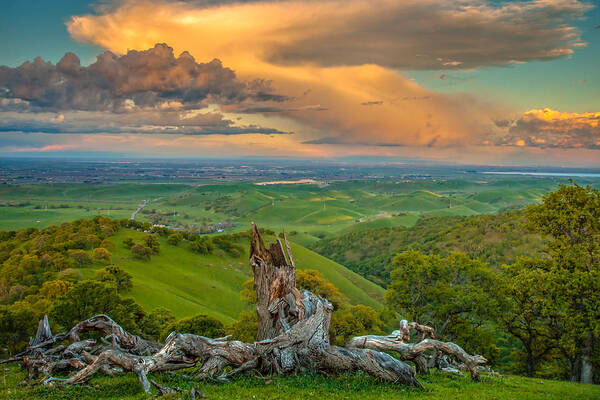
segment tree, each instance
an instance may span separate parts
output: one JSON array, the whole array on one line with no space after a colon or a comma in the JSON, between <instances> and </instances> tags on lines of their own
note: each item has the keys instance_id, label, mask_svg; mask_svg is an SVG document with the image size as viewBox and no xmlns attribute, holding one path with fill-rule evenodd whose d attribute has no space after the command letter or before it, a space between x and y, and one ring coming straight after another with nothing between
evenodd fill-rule
<instances>
[{"instance_id":1,"label":"tree","mask_svg":"<svg viewBox=\"0 0 600 400\"><path fill-rule=\"evenodd\" d=\"M64 295L73 287L73 283L69 281L63 280L54 280L45 282L40 289L39 295L48 299L57 299Z\"/></svg>"},{"instance_id":2,"label":"tree","mask_svg":"<svg viewBox=\"0 0 600 400\"><path fill-rule=\"evenodd\" d=\"M490 360L498 356L499 351L493 342L493 336L490 331L496 307L494 297L489 295L494 291L497 277L485 264L476 259L471 259L463 253L453 253L447 257L423 254L418 251L411 250L397 254L394 260L391 275L391 282L386 293L386 302L389 307L396 310L407 319L433 327L438 336L454 341L463 346L469 346Z\"/></svg>"},{"instance_id":3,"label":"tree","mask_svg":"<svg viewBox=\"0 0 600 400\"><path fill-rule=\"evenodd\" d=\"M190 318L185 318L173 323L169 324L163 332L163 339L167 337L169 333L174 331L179 332L184 332L197 335L209 337L221 337L225 335L225 331L223 323L212 317L201 314Z\"/></svg>"},{"instance_id":4,"label":"tree","mask_svg":"<svg viewBox=\"0 0 600 400\"><path fill-rule=\"evenodd\" d=\"M173 233L168 236L167 241L168 244L175 246L179 245L183 240L183 235L180 233Z\"/></svg>"},{"instance_id":5,"label":"tree","mask_svg":"<svg viewBox=\"0 0 600 400\"><path fill-rule=\"evenodd\" d=\"M206 255L210 254L214 251L215 247L213 242L210 237L205 236L201 236L195 240L190 243L190 249L194 252L199 254Z\"/></svg>"},{"instance_id":6,"label":"tree","mask_svg":"<svg viewBox=\"0 0 600 400\"><path fill-rule=\"evenodd\" d=\"M298 288L307 290L330 301L333 305L335 310L339 308L350 300L344 295L330 282L323 277L322 273L316 270L309 269L302 271L303 270L296 271L296 283Z\"/></svg>"},{"instance_id":7,"label":"tree","mask_svg":"<svg viewBox=\"0 0 600 400\"><path fill-rule=\"evenodd\" d=\"M98 262L101 262L110 263L112 255L111 254L107 249L100 247L94 249L92 255L94 260Z\"/></svg>"},{"instance_id":8,"label":"tree","mask_svg":"<svg viewBox=\"0 0 600 400\"><path fill-rule=\"evenodd\" d=\"M96 275L96 279L102 282L113 283L117 288L118 292L123 292L129 290L133 287L131 275L117 266L109 266L105 268L97 271Z\"/></svg>"},{"instance_id":9,"label":"tree","mask_svg":"<svg viewBox=\"0 0 600 400\"><path fill-rule=\"evenodd\" d=\"M122 242L125 248L130 249L134 246L135 243L133 238L129 237L126 237Z\"/></svg>"},{"instance_id":10,"label":"tree","mask_svg":"<svg viewBox=\"0 0 600 400\"><path fill-rule=\"evenodd\" d=\"M141 308L131 299L127 299L121 298L118 294L116 286L97 281L86 280L78 283L61 298L56 301L50 313L52 318L63 327L68 327L72 326L78 322L86 319L92 315L101 314L112 315L119 320L121 324L129 330L136 332L138 331L138 322L143 318L144 314Z\"/></svg>"},{"instance_id":11,"label":"tree","mask_svg":"<svg viewBox=\"0 0 600 400\"><path fill-rule=\"evenodd\" d=\"M150 339L158 341L161 337L162 333L167 330L168 326L176 322L176 319L172 312L168 309L163 307L157 307L143 318L140 324L140 328L143 334Z\"/></svg>"},{"instance_id":12,"label":"tree","mask_svg":"<svg viewBox=\"0 0 600 400\"><path fill-rule=\"evenodd\" d=\"M552 301L549 295L547 285L551 278L549 274L549 260L521 258L514 265L504 266L505 273L498 285L498 289L493 292L497 296L499 306L498 319L501 325L507 332L518 340L523 349L522 354L517 354L523 361L525 375L534 376L540 363L549 356L552 350L556 348L557 344L549 323L548 310Z\"/></svg>"},{"instance_id":13,"label":"tree","mask_svg":"<svg viewBox=\"0 0 600 400\"><path fill-rule=\"evenodd\" d=\"M240 315L236 321L227 327L226 332L231 335L233 339L251 343L256 340L256 335L258 328L257 314L254 312L243 311Z\"/></svg>"},{"instance_id":14,"label":"tree","mask_svg":"<svg viewBox=\"0 0 600 400\"><path fill-rule=\"evenodd\" d=\"M151 259L152 253L152 249L149 247L139 243L134 245L131 248L131 253L138 258L149 261Z\"/></svg>"},{"instance_id":15,"label":"tree","mask_svg":"<svg viewBox=\"0 0 600 400\"><path fill-rule=\"evenodd\" d=\"M532 230L548 236L548 250L551 260L547 282L550 286L549 292L551 297L549 316L561 350L570 363L571 380L592 384L594 375L593 352L599 341L600 323L600 191L589 186L583 187L571 182L569 186L561 185L559 189L544 196L541 204L528 207L526 213L528 227Z\"/></svg>"},{"instance_id":16,"label":"tree","mask_svg":"<svg viewBox=\"0 0 600 400\"><path fill-rule=\"evenodd\" d=\"M100 243L100 247L104 248L110 251L113 250L116 246L113 242L108 239L105 239Z\"/></svg>"},{"instance_id":17,"label":"tree","mask_svg":"<svg viewBox=\"0 0 600 400\"><path fill-rule=\"evenodd\" d=\"M75 265L79 267L83 267L91 264L92 260L87 252L83 250L69 250L69 255L73 261Z\"/></svg>"},{"instance_id":18,"label":"tree","mask_svg":"<svg viewBox=\"0 0 600 400\"><path fill-rule=\"evenodd\" d=\"M10 353L14 353L20 350L24 344L28 341L31 334L37 327L38 322L40 318L40 312L34 309L31 304L23 301L19 301L11 305L0 305L0 342L7 346Z\"/></svg>"},{"instance_id":19,"label":"tree","mask_svg":"<svg viewBox=\"0 0 600 400\"><path fill-rule=\"evenodd\" d=\"M369 306L361 305L354 305L337 311L333 313L331 322L330 333L332 337L332 342L339 345L343 345L354 336L370 334L384 334L381 330L382 323L376 311Z\"/></svg>"},{"instance_id":20,"label":"tree","mask_svg":"<svg viewBox=\"0 0 600 400\"><path fill-rule=\"evenodd\" d=\"M151 249L153 254L159 254L160 252L160 242L157 236L152 234L149 234L144 237L143 242L145 245Z\"/></svg>"}]
</instances>

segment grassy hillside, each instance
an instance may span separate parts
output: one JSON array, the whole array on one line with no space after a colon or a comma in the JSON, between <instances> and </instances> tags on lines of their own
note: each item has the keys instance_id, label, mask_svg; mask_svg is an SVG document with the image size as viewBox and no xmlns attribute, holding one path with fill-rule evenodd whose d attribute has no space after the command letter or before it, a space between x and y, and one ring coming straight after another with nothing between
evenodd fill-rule
<instances>
[{"instance_id":1,"label":"grassy hillside","mask_svg":"<svg viewBox=\"0 0 600 400\"><path fill-rule=\"evenodd\" d=\"M411 228L389 227L356 231L324 239L311 245L312 249L380 283L386 283L389 266L393 257L397 252L413 248L429 253L445 255L453 251L465 252L472 257L478 257L494 266L513 262L517 256L524 255L534 256L541 253L543 243L542 238L537 235L526 232L523 227L523 211L512 211L498 214L473 216L445 216L422 218Z\"/></svg>"},{"instance_id":2,"label":"grassy hillside","mask_svg":"<svg viewBox=\"0 0 600 400\"><path fill-rule=\"evenodd\" d=\"M483 377L481 382L472 382L470 378L434 373L432 375L419 377L425 389L421 390L381 383L362 374L343 374L337 377L325 377L321 375L302 375L287 377L271 377L264 379L253 377L239 377L227 384L212 383L183 380L180 373L171 378L166 374L153 374L153 378L162 383L188 390L192 387L196 387L210 399L279 399L283 400L306 399L411 399L415 400L442 399L448 400L459 399L504 400L520 399L537 400L561 400L565 399L588 400L600 398L600 386L509 376L501 378ZM31 388L18 387L18 383L23 379L24 373L14 366L5 372L5 381L0 387L0 399L108 399L146 399L150 397L143 393L135 375L131 373L124 376L93 378L88 386L73 386L62 389L54 387L35 386ZM173 398L189 398L179 395Z\"/></svg>"},{"instance_id":3,"label":"grassy hillside","mask_svg":"<svg viewBox=\"0 0 600 400\"><path fill-rule=\"evenodd\" d=\"M144 261L133 257L130 251L122 245L122 240L128 237L139 239L146 234L133 230L123 229L110 239L117 245L113 252L112 262L132 275L134 287L129 294L147 311L159 306L167 307L179 318L203 313L214 317L228 324L236 319L245 306L240 297L240 292L243 282L251 278L251 270L248 264L247 241L240 242L244 248L244 254L235 258L219 250L211 255L199 255L190 251L185 243L175 246L169 245L162 237L160 254L152 256L151 261ZM314 269L319 271L355 304L364 304L381 309L384 290L380 287L344 267L297 244L292 244L294 258L298 269ZM85 277L92 277L100 266L82 268Z\"/></svg>"}]
</instances>

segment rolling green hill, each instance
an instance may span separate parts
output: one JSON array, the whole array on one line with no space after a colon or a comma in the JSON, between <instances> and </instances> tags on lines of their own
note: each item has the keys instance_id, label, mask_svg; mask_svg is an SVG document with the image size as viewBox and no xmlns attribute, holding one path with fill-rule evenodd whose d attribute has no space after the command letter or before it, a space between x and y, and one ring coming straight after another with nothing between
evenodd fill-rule
<instances>
[{"instance_id":1,"label":"rolling green hill","mask_svg":"<svg viewBox=\"0 0 600 400\"><path fill-rule=\"evenodd\" d=\"M85 184L4 185L0 187L0 229L18 229L33 226L40 228L65 221L97 215L122 218L130 215L145 200L148 205L136 216L137 220L182 227L202 232L215 232L217 224L229 233L244 230L252 220L260 221L261 226L278 231L284 229L298 233L294 241L307 245L325 236L384 227L411 227L420 217L435 216L465 216L500 212L537 202L545 191L555 189L559 180L525 178L476 180L467 178L456 180L404 180L334 181L315 184L288 184L258 185L253 182L221 182L205 181L200 184L160 184L136 183L91 185Z\"/></svg>"},{"instance_id":2,"label":"rolling green hill","mask_svg":"<svg viewBox=\"0 0 600 400\"><path fill-rule=\"evenodd\" d=\"M127 236L138 240L146 234L135 230L123 229L110 239L117 245L113 252L112 262L133 276L133 288L129 294L147 311L159 306L167 307L179 318L202 313L212 316L226 323L233 322L246 305L241 301L240 292L243 283L251 277L247 251L249 244L247 240L240 241L245 250L240 257L233 257L217 249L213 255L199 255L190 251L185 243L175 246L169 245L162 237L160 254L152 256L151 261L145 261L135 258L121 243ZM355 304L365 304L378 309L382 307L384 289L342 266L297 244L292 244L293 255L298 269L314 269L319 271ZM81 269L85 277L93 277L100 265Z\"/></svg>"},{"instance_id":3,"label":"rolling green hill","mask_svg":"<svg viewBox=\"0 0 600 400\"><path fill-rule=\"evenodd\" d=\"M496 214L469 216L448 216L441 212L439 216L420 218L413 227L386 227L354 231L323 239L310 245L312 249L340 263L378 283L385 284L388 278L390 264L394 255L398 252L412 248L426 252L446 255L453 251L465 252L472 257L478 257L496 267L504 263L513 263L518 255L532 256L542 254L543 242L540 236L528 232L522 227L524 215L522 211L518 210Z\"/></svg>"}]
</instances>

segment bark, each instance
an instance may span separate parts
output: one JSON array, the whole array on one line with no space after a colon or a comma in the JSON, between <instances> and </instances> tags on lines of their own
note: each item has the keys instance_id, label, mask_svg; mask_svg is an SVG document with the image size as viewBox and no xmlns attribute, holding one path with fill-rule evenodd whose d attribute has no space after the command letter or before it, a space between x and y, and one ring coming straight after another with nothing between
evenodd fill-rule
<instances>
[{"instance_id":1,"label":"bark","mask_svg":"<svg viewBox=\"0 0 600 400\"><path fill-rule=\"evenodd\" d=\"M24 352L6 361L22 361L28 372L27 383L43 375L43 384L82 384L98 373L110 375L126 371L135 373L144 391L150 393L153 386L162 394L178 392L179 388L165 388L148 377L153 372L196 367L195 378L225 381L238 374L256 372L263 375L296 373L308 370L330 373L345 371L362 371L386 382L421 387L415 375L415 369L402 361L413 361L422 372L428 370L425 352L432 350L457 357L470 369L473 376L477 377L477 365L486 362L482 356L471 356L455 344L436 341L432 328L412 322L402 321L400 329L388 337L366 336L352 339L346 347L332 346L329 342L329 331L333 307L330 302L308 291L297 290L295 280L295 266L290 246L285 237L266 247L256 225L252 224L252 236L249 261L254 274L259 328L256 343L245 343L224 337L215 339L173 331L162 345L128 332L106 315L98 315L80 322L67 332L52 336L46 316L41 322L35 338ZM103 335L98 343L92 339L82 340L82 335L91 331L99 332ZM422 339L419 343L408 344L411 330L417 331ZM72 371L66 379L53 376L55 371ZM392 349L400 354L401 361L384 352Z\"/></svg>"},{"instance_id":2,"label":"bark","mask_svg":"<svg viewBox=\"0 0 600 400\"><path fill-rule=\"evenodd\" d=\"M592 384L593 380L594 371L593 366L591 360L593 349L593 338L591 334L588 334L584 344L581 360L581 368L580 381L581 383Z\"/></svg>"}]
</instances>

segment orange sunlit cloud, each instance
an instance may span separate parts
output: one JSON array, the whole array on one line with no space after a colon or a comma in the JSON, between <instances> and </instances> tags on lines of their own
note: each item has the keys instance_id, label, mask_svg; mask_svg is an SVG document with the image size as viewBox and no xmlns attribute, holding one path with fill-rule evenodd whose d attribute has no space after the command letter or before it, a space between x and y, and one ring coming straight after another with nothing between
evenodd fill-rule
<instances>
[{"instance_id":1,"label":"orange sunlit cloud","mask_svg":"<svg viewBox=\"0 0 600 400\"><path fill-rule=\"evenodd\" d=\"M89 65L82 65L76 54L68 53L55 65L39 58L18 67L0 69L0 83L7 91L0 100L0 132L69 134L73 141L79 141L73 150L114 150L191 156L283 156L287 157L398 156L462 162L544 158L544 151L559 160L564 149L591 149L576 160L591 159L598 146L598 113L569 113L547 109L524 112L494 100L493 94L441 93L424 87L402 70L428 70L446 82L460 75L447 70L468 70L567 57L586 45L574 24L591 6L579 0L496 2L489 0L322 0L302 0L208 3L171 0L117 0L99 6L95 14L72 17L66 24L72 38L108 49ZM62 144L58 137L50 143Z\"/></svg>"},{"instance_id":2,"label":"orange sunlit cloud","mask_svg":"<svg viewBox=\"0 0 600 400\"><path fill-rule=\"evenodd\" d=\"M263 125L293 132L297 149L303 144L410 146L430 147L461 146L484 143L483 137L499 135L498 127L491 122L507 113L509 108L468 95L446 95L427 90L391 67L400 66L419 68L467 68L565 56L583 44L574 30L566 25L555 26L556 9L562 10L566 18L580 15L588 6L574 1L558 1L551 7L542 2L506 5L499 9L482 3L448 2L442 7L439 0L397 2L382 0L371 1L353 0L342 2L331 0L320 2L265 2L205 7L182 2L161 1L143 2L124 1L118 7L100 15L75 16L67 25L72 36L81 41L94 43L118 53L151 47L158 42L166 42L178 52L188 51L199 61L217 57L226 65L232 67L242 79L268 78L277 91L292 98L278 113L254 112ZM449 49L441 36L431 41L423 41L413 20L418 17L437 25L441 33L447 30L458 33L455 46ZM483 52L474 51L470 28L486 21L493 35ZM537 15L539 26L548 25L543 31L528 32L521 24L530 15ZM530 35L532 40L521 46L506 46L502 39L512 40L518 35ZM221 110L229 113L244 112L244 108L233 105ZM484 53L492 56L484 61L472 55ZM396 24L390 24L389 15L396 18ZM399 39L390 39L390 33Z\"/></svg>"},{"instance_id":3,"label":"orange sunlit cloud","mask_svg":"<svg viewBox=\"0 0 600 400\"><path fill-rule=\"evenodd\" d=\"M504 143L519 146L554 147L559 148L587 148L596 149L600 148L600 112L585 112L581 113L571 112L563 112L547 108L526 111L509 129L509 135L503 138Z\"/></svg>"}]
</instances>

